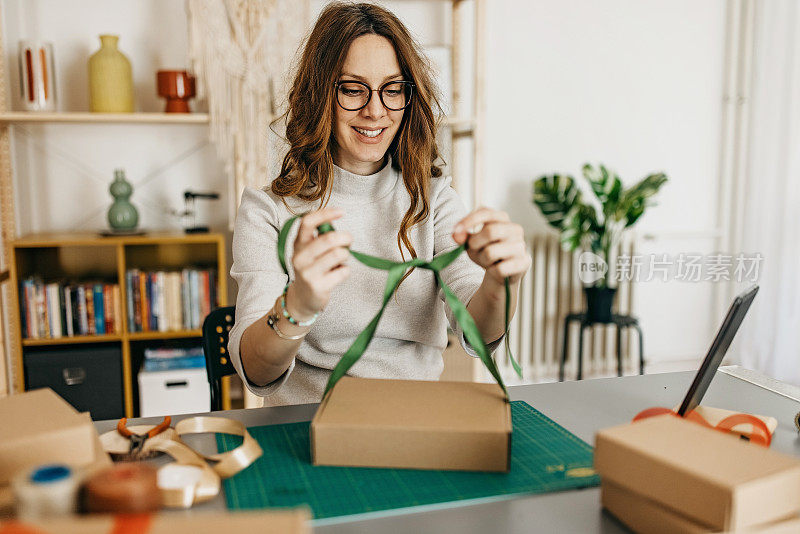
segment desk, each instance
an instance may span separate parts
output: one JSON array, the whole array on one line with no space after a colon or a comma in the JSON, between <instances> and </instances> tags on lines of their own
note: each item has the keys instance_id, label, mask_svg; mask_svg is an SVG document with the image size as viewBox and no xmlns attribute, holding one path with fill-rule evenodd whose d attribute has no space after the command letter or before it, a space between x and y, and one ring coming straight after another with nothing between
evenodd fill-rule
<instances>
[{"instance_id":1,"label":"desk","mask_svg":"<svg viewBox=\"0 0 800 534\"><path fill-rule=\"evenodd\" d=\"M600 511L599 488L510 498L476 504L451 503L423 510L397 512L391 511L373 515L335 518L314 522L314 531L320 533L368 532L373 533L418 532L457 533L484 532L557 532L618 533L627 532L616 520ZM592 445L598 429L626 422L642 409L655 406L671 407L680 403L694 376L694 372L682 372L509 387L511 400L524 400ZM795 390L743 369L732 367L719 370L703 402L709 406L774 416L778 421L771 449L800 457L800 441L792 419L800 408L800 397ZM219 412L215 414L242 421L249 426L305 421L312 419L317 405L296 406ZM225 509L224 497L220 496L211 502L195 507L195 511ZM117 421L100 421L95 424L100 433L113 429ZM193 446L214 447L211 436L190 436L206 440L202 445L192 442ZM136 419L130 424L156 424L161 418ZM190 416L175 416L174 421Z\"/></svg>"}]
</instances>

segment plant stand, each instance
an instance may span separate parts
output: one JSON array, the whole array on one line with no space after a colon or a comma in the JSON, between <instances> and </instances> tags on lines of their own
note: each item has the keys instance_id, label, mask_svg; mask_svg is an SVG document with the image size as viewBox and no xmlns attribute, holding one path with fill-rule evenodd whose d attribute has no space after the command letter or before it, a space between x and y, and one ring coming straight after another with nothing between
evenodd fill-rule
<instances>
[{"instance_id":1,"label":"plant stand","mask_svg":"<svg viewBox=\"0 0 800 534\"><path fill-rule=\"evenodd\" d=\"M564 382L564 371L569 343L570 322L576 321L580 323L580 330L579 335L577 380L582 380L583 334L585 329L595 324L616 324L616 342L617 364L618 376L622 376L622 364L621 335L622 329L632 327L638 332L639 344L639 374L642 375L644 370L643 345L643 335L637 319L634 316L613 314L610 322L605 322L589 321L587 313L573 313L566 316L564 322L564 339L559 367L559 381Z\"/></svg>"}]
</instances>

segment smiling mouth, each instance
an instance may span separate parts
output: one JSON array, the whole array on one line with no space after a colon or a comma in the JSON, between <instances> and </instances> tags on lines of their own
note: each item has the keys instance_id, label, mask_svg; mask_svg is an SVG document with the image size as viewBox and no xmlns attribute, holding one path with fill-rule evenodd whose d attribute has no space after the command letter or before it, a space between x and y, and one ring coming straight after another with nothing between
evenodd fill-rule
<instances>
[{"instance_id":1,"label":"smiling mouth","mask_svg":"<svg viewBox=\"0 0 800 534\"><path fill-rule=\"evenodd\" d=\"M369 138L374 138L380 135L386 128L374 129L366 129L355 127L352 128L357 131L357 132Z\"/></svg>"}]
</instances>

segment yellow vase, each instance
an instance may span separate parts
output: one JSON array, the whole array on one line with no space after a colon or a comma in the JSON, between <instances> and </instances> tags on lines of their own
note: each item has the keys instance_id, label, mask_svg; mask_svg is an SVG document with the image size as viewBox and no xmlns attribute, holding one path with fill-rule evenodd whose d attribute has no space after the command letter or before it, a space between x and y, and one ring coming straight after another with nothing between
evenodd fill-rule
<instances>
[{"instance_id":1,"label":"yellow vase","mask_svg":"<svg viewBox=\"0 0 800 534\"><path fill-rule=\"evenodd\" d=\"M100 35L101 48L89 58L89 66L90 109L94 112L134 112L134 97L131 64L124 54L118 50L117 45L119 37L114 35Z\"/></svg>"}]
</instances>

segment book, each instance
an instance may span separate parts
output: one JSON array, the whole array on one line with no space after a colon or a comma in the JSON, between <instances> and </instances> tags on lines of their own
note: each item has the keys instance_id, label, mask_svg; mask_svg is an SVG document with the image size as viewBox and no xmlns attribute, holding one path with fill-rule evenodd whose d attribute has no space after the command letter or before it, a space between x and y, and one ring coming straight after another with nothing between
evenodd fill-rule
<instances>
[{"instance_id":1,"label":"book","mask_svg":"<svg viewBox=\"0 0 800 534\"><path fill-rule=\"evenodd\" d=\"M28 325L27 308L25 290L25 280L20 280L18 290L20 315L20 329L22 333L22 337L25 338L29 337Z\"/></svg>"},{"instance_id":2,"label":"book","mask_svg":"<svg viewBox=\"0 0 800 534\"><path fill-rule=\"evenodd\" d=\"M163 271L158 271L155 275L158 309L158 331L165 332L170 329L169 318L167 312L166 278L166 273Z\"/></svg>"},{"instance_id":3,"label":"book","mask_svg":"<svg viewBox=\"0 0 800 534\"><path fill-rule=\"evenodd\" d=\"M167 273L165 285L167 296L167 311L169 319L170 330L181 330L183 327L181 294L180 287L181 282L180 277L180 273L174 271Z\"/></svg>"},{"instance_id":4,"label":"book","mask_svg":"<svg viewBox=\"0 0 800 534\"><path fill-rule=\"evenodd\" d=\"M144 359L165 359L180 358L192 356L204 356L203 347L197 346L199 347L177 347L179 348L166 347L146 348L144 351Z\"/></svg>"},{"instance_id":5,"label":"book","mask_svg":"<svg viewBox=\"0 0 800 534\"><path fill-rule=\"evenodd\" d=\"M200 298L198 286L198 275L197 270L191 269L189 272L190 300L191 319L190 324L190 329L194 329L199 328L200 318Z\"/></svg>"},{"instance_id":6,"label":"book","mask_svg":"<svg viewBox=\"0 0 800 534\"><path fill-rule=\"evenodd\" d=\"M96 327L96 318L94 306L94 295L93 284L84 284L84 288L86 307L86 313L88 325L88 329L87 333L90 335L96 335L97 332Z\"/></svg>"},{"instance_id":7,"label":"book","mask_svg":"<svg viewBox=\"0 0 800 534\"><path fill-rule=\"evenodd\" d=\"M71 287L68 285L64 285L63 290L65 313L66 335L71 337L75 335L74 325L73 320L74 316L73 312Z\"/></svg>"},{"instance_id":8,"label":"book","mask_svg":"<svg viewBox=\"0 0 800 534\"><path fill-rule=\"evenodd\" d=\"M205 368L205 359L203 355L198 356L194 355L192 356L188 356L165 359L145 359L143 366L144 371L162 371L176 369Z\"/></svg>"},{"instance_id":9,"label":"book","mask_svg":"<svg viewBox=\"0 0 800 534\"><path fill-rule=\"evenodd\" d=\"M98 283L91 286L94 311L95 331L95 335L102 335L106 334L103 289L103 285Z\"/></svg>"},{"instance_id":10,"label":"book","mask_svg":"<svg viewBox=\"0 0 800 534\"><path fill-rule=\"evenodd\" d=\"M70 286L70 297L72 314L73 330L73 335L82 335L86 332L82 328L79 302L78 286L74 284Z\"/></svg>"},{"instance_id":11,"label":"book","mask_svg":"<svg viewBox=\"0 0 800 534\"><path fill-rule=\"evenodd\" d=\"M136 332L135 323L135 314L134 309L135 299L133 279L135 270L128 270L126 273L126 289L125 293L127 313L128 331L131 332Z\"/></svg>"},{"instance_id":12,"label":"book","mask_svg":"<svg viewBox=\"0 0 800 534\"><path fill-rule=\"evenodd\" d=\"M134 309L134 314L135 328L131 331L139 332L143 330L142 321L142 316L141 279L140 272L136 269L132 274Z\"/></svg>"},{"instance_id":13,"label":"book","mask_svg":"<svg viewBox=\"0 0 800 534\"><path fill-rule=\"evenodd\" d=\"M89 335L89 330L88 311L86 303L85 289L84 285L80 284L76 287L77 294L78 312L81 335Z\"/></svg>"},{"instance_id":14,"label":"book","mask_svg":"<svg viewBox=\"0 0 800 534\"><path fill-rule=\"evenodd\" d=\"M49 322L46 303L45 289L43 283L38 279L35 284L37 319L37 337L41 339L50 337L49 334Z\"/></svg>"},{"instance_id":15,"label":"book","mask_svg":"<svg viewBox=\"0 0 800 534\"><path fill-rule=\"evenodd\" d=\"M114 311L112 299L112 284L103 284L102 289L103 307L105 327L105 331L108 335L114 332Z\"/></svg>"},{"instance_id":16,"label":"book","mask_svg":"<svg viewBox=\"0 0 800 534\"><path fill-rule=\"evenodd\" d=\"M38 316L36 308L36 292L34 280L30 278L24 281L25 291L25 298L27 319L26 324L28 338L39 338L38 321Z\"/></svg>"},{"instance_id":17,"label":"book","mask_svg":"<svg viewBox=\"0 0 800 534\"><path fill-rule=\"evenodd\" d=\"M140 304L141 331L147 332L150 331L149 322L149 305L147 291L147 277L146 273L140 271L139 274Z\"/></svg>"},{"instance_id":18,"label":"book","mask_svg":"<svg viewBox=\"0 0 800 534\"><path fill-rule=\"evenodd\" d=\"M47 308L48 322L48 337L53 338L60 337L60 307L58 303L57 290L57 285L52 283L47 283L45 286L45 300Z\"/></svg>"},{"instance_id":19,"label":"book","mask_svg":"<svg viewBox=\"0 0 800 534\"><path fill-rule=\"evenodd\" d=\"M181 287L182 309L182 318L183 320L182 325L183 329L191 329L191 303L189 285L189 270L184 268L181 272Z\"/></svg>"},{"instance_id":20,"label":"book","mask_svg":"<svg viewBox=\"0 0 800 534\"><path fill-rule=\"evenodd\" d=\"M205 318L210 312L210 291L208 270L203 270L198 273L199 278L200 294L200 314L198 323L198 327L200 327Z\"/></svg>"},{"instance_id":21,"label":"book","mask_svg":"<svg viewBox=\"0 0 800 534\"><path fill-rule=\"evenodd\" d=\"M114 321L113 322L113 332L119 334L122 330L123 318L122 311L121 292L119 284L115 284L111 287L112 295L112 305Z\"/></svg>"}]
</instances>

